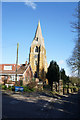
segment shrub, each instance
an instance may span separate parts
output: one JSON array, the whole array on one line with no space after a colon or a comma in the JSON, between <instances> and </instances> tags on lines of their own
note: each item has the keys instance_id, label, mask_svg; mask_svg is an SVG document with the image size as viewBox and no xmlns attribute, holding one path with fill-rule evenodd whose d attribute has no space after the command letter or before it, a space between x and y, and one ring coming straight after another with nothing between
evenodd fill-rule
<instances>
[{"instance_id":1,"label":"shrub","mask_svg":"<svg viewBox=\"0 0 80 120\"><path fill-rule=\"evenodd\" d=\"M12 90L12 87L10 86L7 87L9 88L7 89Z\"/></svg>"},{"instance_id":2,"label":"shrub","mask_svg":"<svg viewBox=\"0 0 80 120\"><path fill-rule=\"evenodd\" d=\"M13 85L12 87L12 91L15 91L15 87Z\"/></svg>"},{"instance_id":3,"label":"shrub","mask_svg":"<svg viewBox=\"0 0 80 120\"><path fill-rule=\"evenodd\" d=\"M24 92L30 92L29 88L27 87L29 86L23 86L24 88Z\"/></svg>"},{"instance_id":4,"label":"shrub","mask_svg":"<svg viewBox=\"0 0 80 120\"><path fill-rule=\"evenodd\" d=\"M75 87L73 86L68 87L71 88L71 89Z\"/></svg>"},{"instance_id":5,"label":"shrub","mask_svg":"<svg viewBox=\"0 0 80 120\"><path fill-rule=\"evenodd\" d=\"M2 89L6 90L7 88L7 86L6 85L2 85Z\"/></svg>"},{"instance_id":6,"label":"shrub","mask_svg":"<svg viewBox=\"0 0 80 120\"><path fill-rule=\"evenodd\" d=\"M51 88L50 85L43 85L43 88L47 89Z\"/></svg>"},{"instance_id":7,"label":"shrub","mask_svg":"<svg viewBox=\"0 0 80 120\"><path fill-rule=\"evenodd\" d=\"M35 78L32 78L32 81L35 82Z\"/></svg>"},{"instance_id":8,"label":"shrub","mask_svg":"<svg viewBox=\"0 0 80 120\"><path fill-rule=\"evenodd\" d=\"M24 90L24 92L30 92L35 91L35 88L31 88L28 86L23 86Z\"/></svg>"},{"instance_id":9,"label":"shrub","mask_svg":"<svg viewBox=\"0 0 80 120\"><path fill-rule=\"evenodd\" d=\"M22 86L23 85L23 81L21 79L20 81L20 86Z\"/></svg>"},{"instance_id":10,"label":"shrub","mask_svg":"<svg viewBox=\"0 0 80 120\"><path fill-rule=\"evenodd\" d=\"M68 88L68 85L64 85L63 88Z\"/></svg>"},{"instance_id":11,"label":"shrub","mask_svg":"<svg viewBox=\"0 0 80 120\"><path fill-rule=\"evenodd\" d=\"M37 84L36 82L31 82L27 85L29 89L33 89Z\"/></svg>"},{"instance_id":12,"label":"shrub","mask_svg":"<svg viewBox=\"0 0 80 120\"><path fill-rule=\"evenodd\" d=\"M74 86L73 89L74 92L77 92L78 91L78 87Z\"/></svg>"},{"instance_id":13,"label":"shrub","mask_svg":"<svg viewBox=\"0 0 80 120\"><path fill-rule=\"evenodd\" d=\"M29 88L30 91L35 91L35 88Z\"/></svg>"}]
</instances>

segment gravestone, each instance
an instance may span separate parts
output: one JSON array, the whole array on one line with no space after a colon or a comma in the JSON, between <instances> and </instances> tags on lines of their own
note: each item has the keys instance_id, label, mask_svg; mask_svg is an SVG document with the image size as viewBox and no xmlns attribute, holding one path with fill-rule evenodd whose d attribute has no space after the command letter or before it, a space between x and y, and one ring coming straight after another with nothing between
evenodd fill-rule
<instances>
[{"instance_id":1,"label":"gravestone","mask_svg":"<svg viewBox=\"0 0 80 120\"><path fill-rule=\"evenodd\" d=\"M59 94L62 95L63 95L63 80L60 79L59 82Z\"/></svg>"},{"instance_id":2,"label":"gravestone","mask_svg":"<svg viewBox=\"0 0 80 120\"><path fill-rule=\"evenodd\" d=\"M67 94L68 92L67 93L67 88L64 88L63 90L63 94Z\"/></svg>"},{"instance_id":3,"label":"gravestone","mask_svg":"<svg viewBox=\"0 0 80 120\"><path fill-rule=\"evenodd\" d=\"M53 92L57 91L56 90L56 85L54 81L53 83Z\"/></svg>"},{"instance_id":4,"label":"gravestone","mask_svg":"<svg viewBox=\"0 0 80 120\"><path fill-rule=\"evenodd\" d=\"M73 93L73 88L71 88L71 93Z\"/></svg>"},{"instance_id":5,"label":"gravestone","mask_svg":"<svg viewBox=\"0 0 80 120\"><path fill-rule=\"evenodd\" d=\"M71 88L69 88L69 93L71 93Z\"/></svg>"},{"instance_id":6,"label":"gravestone","mask_svg":"<svg viewBox=\"0 0 80 120\"><path fill-rule=\"evenodd\" d=\"M56 83L56 92L60 91L59 90L59 86L57 81Z\"/></svg>"}]
</instances>

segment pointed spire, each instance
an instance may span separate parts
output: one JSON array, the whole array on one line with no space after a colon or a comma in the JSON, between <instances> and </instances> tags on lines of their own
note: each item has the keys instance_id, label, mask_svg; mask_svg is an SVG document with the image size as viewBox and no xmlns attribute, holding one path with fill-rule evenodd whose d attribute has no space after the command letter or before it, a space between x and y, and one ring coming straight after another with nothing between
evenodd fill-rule
<instances>
[{"instance_id":1,"label":"pointed spire","mask_svg":"<svg viewBox=\"0 0 80 120\"><path fill-rule=\"evenodd\" d=\"M41 29L40 24L40 19L38 22L38 27L40 27Z\"/></svg>"},{"instance_id":2,"label":"pointed spire","mask_svg":"<svg viewBox=\"0 0 80 120\"><path fill-rule=\"evenodd\" d=\"M36 31L35 36L33 40L32 45L37 44L42 46L45 47L44 44L44 39L42 35L41 26L40 25L40 21L39 19ZM36 41L37 41L37 42L36 43Z\"/></svg>"},{"instance_id":3,"label":"pointed spire","mask_svg":"<svg viewBox=\"0 0 80 120\"><path fill-rule=\"evenodd\" d=\"M39 37L42 38L42 33L40 24L40 20L39 19L38 25L36 30L35 37Z\"/></svg>"}]
</instances>

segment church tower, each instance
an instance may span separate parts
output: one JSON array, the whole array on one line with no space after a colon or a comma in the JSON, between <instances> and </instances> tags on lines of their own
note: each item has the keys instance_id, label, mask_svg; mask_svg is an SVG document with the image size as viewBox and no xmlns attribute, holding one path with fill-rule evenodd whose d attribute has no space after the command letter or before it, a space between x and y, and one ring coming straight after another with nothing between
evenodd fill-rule
<instances>
[{"instance_id":1,"label":"church tower","mask_svg":"<svg viewBox=\"0 0 80 120\"><path fill-rule=\"evenodd\" d=\"M40 24L40 20L38 23L38 25L36 31L35 36L33 40L30 48L29 61L30 65L31 65L34 76L35 77L40 79L44 81L47 79L45 79L46 77L47 67L46 52L45 46L44 43L44 38L43 38Z\"/></svg>"}]
</instances>

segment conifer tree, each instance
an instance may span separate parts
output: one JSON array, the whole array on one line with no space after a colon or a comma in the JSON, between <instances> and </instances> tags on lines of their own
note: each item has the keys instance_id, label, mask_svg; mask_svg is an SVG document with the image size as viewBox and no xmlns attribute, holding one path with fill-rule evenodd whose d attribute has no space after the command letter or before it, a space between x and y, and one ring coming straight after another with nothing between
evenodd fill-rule
<instances>
[{"instance_id":1,"label":"conifer tree","mask_svg":"<svg viewBox=\"0 0 80 120\"><path fill-rule=\"evenodd\" d=\"M49 84L51 87L51 92L53 87L53 82L59 82L59 78L60 74L59 71L59 67L56 62L52 60L50 63L49 68L48 66L48 71L46 76L48 80Z\"/></svg>"}]
</instances>

